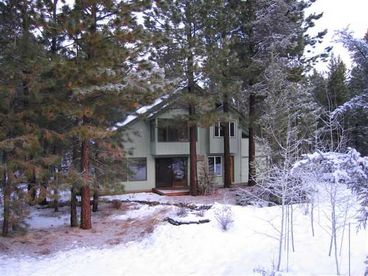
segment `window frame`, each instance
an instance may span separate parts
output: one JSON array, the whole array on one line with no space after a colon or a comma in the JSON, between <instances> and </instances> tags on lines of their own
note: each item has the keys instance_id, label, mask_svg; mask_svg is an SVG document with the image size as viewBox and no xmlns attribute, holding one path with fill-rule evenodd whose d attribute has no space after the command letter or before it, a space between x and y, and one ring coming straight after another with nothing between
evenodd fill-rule
<instances>
[{"instance_id":1,"label":"window frame","mask_svg":"<svg viewBox=\"0 0 368 276\"><path fill-rule=\"evenodd\" d=\"M224 131L223 131L221 126L221 122L216 122L214 126L213 127L214 131L213 132L213 136L216 138L220 138L224 137ZM229 121L228 124L229 122L228 128L229 126L229 136L230 138L234 138L236 137L235 130L236 130L235 125L235 121ZM233 135L231 135L231 132L233 132Z\"/></svg>"},{"instance_id":2,"label":"window frame","mask_svg":"<svg viewBox=\"0 0 368 276\"><path fill-rule=\"evenodd\" d=\"M210 173L217 177L222 177L223 175L223 160L222 156L218 156L214 155L212 156L208 156L207 161L208 166ZM216 168L217 168L216 164L217 164L216 162L219 157L220 163L220 172L217 172ZM211 169L210 163L210 159L213 159L213 163L212 170Z\"/></svg>"},{"instance_id":3,"label":"window frame","mask_svg":"<svg viewBox=\"0 0 368 276\"><path fill-rule=\"evenodd\" d=\"M145 157L129 157L127 160L126 168L127 170L127 181L131 182L146 181L147 181L148 175L147 158ZM132 161L135 162L137 162L137 160L141 160L142 162L144 159L145 165L145 175L144 179L136 179L132 178L131 173L130 165Z\"/></svg>"},{"instance_id":4,"label":"window frame","mask_svg":"<svg viewBox=\"0 0 368 276\"><path fill-rule=\"evenodd\" d=\"M171 133L170 130L170 123L175 121L174 119L166 118L158 118L157 121L157 128L156 126L157 132L157 142L162 143L185 143L189 142L190 139L189 134L189 128L184 125L186 125L184 121L179 122L183 124L183 128L177 126L177 124L173 123L172 126L176 126L176 128L172 127ZM174 130L178 133L175 134L178 134L181 130L182 132L185 126L186 131L185 129L186 134L186 138L182 140L179 139L173 140L170 139L170 135L171 135L176 132L172 131L173 130ZM165 120L170 121L172 122L168 122L167 126L160 126L160 120ZM160 131L164 131L165 137L165 139L161 140L160 133ZM177 138L182 137L179 135L177 135Z\"/></svg>"}]
</instances>

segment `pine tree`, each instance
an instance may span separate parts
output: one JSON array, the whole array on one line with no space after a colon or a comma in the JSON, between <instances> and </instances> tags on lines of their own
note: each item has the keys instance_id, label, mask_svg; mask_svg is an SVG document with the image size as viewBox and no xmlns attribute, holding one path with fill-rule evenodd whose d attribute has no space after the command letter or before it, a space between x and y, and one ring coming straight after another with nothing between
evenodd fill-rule
<instances>
[{"instance_id":1,"label":"pine tree","mask_svg":"<svg viewBox=\"0 0 368 276\"><path fill-rule=\"evenodd\" d=\"M238 54L242 66L240 72L243 84L242 89L244 92L241 98L247 98L248 107L249 133L249 185L255 184L255 178L256 174L255 165L255 147L256 123L260 113L259 107L265 96L256 91L262 91L262 87L263 75L267 67L276 60L280 60L284 64L288 63L287 79L292 82L298 82L302 80L302 75L304 68L311 62L315 61L315 57L307 59L303 57L303 51L306 45L313 45L319 42L326 32L321 32L313 37L305 34L309 28L313 26L315 20L318 20L323 14L313 14L304 19L304 11L315 1L287 1L283 0L263 1L255 1L251 0L240 3L238 8L240 25L236 30L237 42L234 49Z\"/></svg>"},{"instance_id":2,"label":"pine tree","mask_svg":"<svg viewBox=\"0 0 368 276\"><path fill-rule=\"evenodd\" d=\"M336 58L332 56L328 68L328 81L327 85L328 93L326 96L325 102L323 104L324 106L329 107L329 110L334 110L339 106L346 102L349 97L349 91L347 85L347 72L346 67L340 57Z\"/></svg>"},{"instance_id":3,"label":"pine tree","mask_svg":"<svg viewBox=\"0 0 368 276\"><path fill-rule=\"evenodd\" d=\"M346 102L350 93L348 88L346 68L345 65L340 58L336 58L332 56L328 68L329 70L326 78L322 75L316 72L310 77L311 84L313 85L313 94L318 104L320 105L322 114L321 114L319 126L319 138L320 142L319 147L327 148L331 151L340 149L339 147L344 146L346 137L345 133L348 127L348 118L342 118L341 116L339 120L331 118L331 113L339 106Z\"/></svg>"},{"instance_id":4,"label":"pine tree","mask_svg":"<svg viewBox=\"0 0 368 276\"><path fill-rule=\"evenodd\" d=\"M266 95L262 104L262 108L267 111L260 118L261 131L263 143L268 150L267 156L271 158L271 163L281 168L285 168L285 164L289 168L302 154L312 150L311 145L313 145L319 117L320 109L315 101L307 82L296 83L288 81L287 72L289 69L287 65L276 62L269 65L265 72L265 84L263 94Z\"/></svg>"},{"instance_id":5,"label":"pine tree","mask_svg":"<svg viewBox=\"0 0 368 276\"><path fill-rule=\"evenodd\" d=\"M207 11L207 16L204 21L204 30L206 45L206 59L204 69L204 73L208 80L212 96L215 98L215 102L222 102L222 111L219 115L221 121L221 127L223 132L224 148L224 187L231 187L231 157L230 152L229 113L230 105L235 95L239 94L240 86L240 80L237 75L237 71L239 67L238 59L235 53L232 49L234 42L233 32L237 27L237 5L230 1L224 1L214 0L206 2L205 10Z\"/></svg>"},{"instance_id":6,"label":"pine tree","mask_svg":"<svg viewBox=\"0 0 368 276\"><path fill-rule=\"evenodd\" d=\"M351 33L344 31L340 35L345 47L349 50L353 58L355 65L351 72L351 77L349 82L350 98L343 104L334 111L334 115L338 118L342 116L348 116L349 120L350 140L349 145L355 148L364 155L368 155L368 145L366 137L368 133L367 108L368 104L368 81L366 73L368 69L368 38L367 34L361 39L354 38Z\"/></svg>"},{"instance_id":7,"label":"pine tree","mask_svg":"<svg viewBox=\"0 0 368 276\"><path fill-rule=\"evenodd\" d=\"M32 21L32 15L34 7L29 1L19 2L8 1L0 3L1 21L0 19L1 38L0 77L0 128L0 147L2 158L2 177L4 200L4 217L2 235L7 236L12 223L11 219L17 216L15 208L11 209L11 205L17 200L23 200L22 190L17 187L17 183L26 182L30 175L41 169L36 159L40 160L42 156L42 148L40 144L41 129L38 123L36 114L40 101L39 89L44 66L47 61L43 50L38 44L32 32L34 25ZM16 194L16 198L10 196Z\"/></svg>"},{"instance_id":8,"label":"pine tree","mask_svg":"<svg viewBox=\"0 0 368 276\"><path fill-rule=\"evenodd\" d=\"M169 1L156 1L151 10L146 12L145 19L145 26L154 34L161 39L154 44L155 52L152 58L156 60L165 69L166 77L170 79L175 79L179 86L185 86L188 91L184 102L187 102L189 113L188 119L190 151L190 193L194 196L198 194L197 175L197 164L196 133L201 104L199 104L201 89L198 89L198 81L201 77L202 70L201 65L201 61L204 56L203 25L203 8L204 2L200 1L178 0L180 1L171 0Z\"/></svg>"},{"instance_id":9,"label":"pine tree","mask_svg":"<svg viewBox=\"0 0 368 276\"><path fill-rule=\"evenodd\" d=\"M70 117L75 118L75 125L68 133L68 137L77 137L80 142L80 166L82 186L81 191L82 198L81 217L81 229L91 229L90 187L94 184L95 178L91 171L92 145L101 141L107 142L116 133L111 129L128 112L142 104L152 101L158 91L154 81L156 76L150 73L152 66L143 60L138 60L146 41L145 33L142 28L138 26L133 13L144 8L144 2L127 3L118 1L76 1L73 8L64 7L64 12L60 20L68 40L73 43L66 49L68 53L67 59L60 64L60 73L65 81L70 92L70 99L68 111Z\"/></svg>"}]
</instances>

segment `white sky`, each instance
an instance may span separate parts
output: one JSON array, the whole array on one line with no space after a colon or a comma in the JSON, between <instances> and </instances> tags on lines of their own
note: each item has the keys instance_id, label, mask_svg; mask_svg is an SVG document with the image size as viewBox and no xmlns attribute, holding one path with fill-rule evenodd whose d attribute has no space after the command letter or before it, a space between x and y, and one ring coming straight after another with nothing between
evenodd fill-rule
<instances>
[{"instance_id":1,"label":"white sky","mask_svg":"<svg viewBox=\"0 0 368 276\"><path fill-rule=\"evenodd\" d=\"M333 52L335 56L340 55L349 68L351 64L348 52L343 47L341 44L334 42L336 39L335 32L343 29L347 27L353 32L355 37L362 38L368 29L368 0L317 0L310 9L310 11L318 13L323 12L323 17L316 22L316 27L312 30L316 32L321 31L327 28L329 33L325 37L324 41L318 49L324 49L325 47L333 45ZM321 71L327 70L326 69L327 64L317 64L317 69Z\"/></svg>"}]
</instances>

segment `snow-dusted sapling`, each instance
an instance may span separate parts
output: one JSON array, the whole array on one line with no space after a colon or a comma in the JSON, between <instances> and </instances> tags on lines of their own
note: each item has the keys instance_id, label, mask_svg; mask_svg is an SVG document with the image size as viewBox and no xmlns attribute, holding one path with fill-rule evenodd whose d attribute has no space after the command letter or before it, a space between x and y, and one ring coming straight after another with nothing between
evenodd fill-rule
<instances>
[{"instance_id":1,"label":"snow-dusted sapling","mask_svg":"<svg viewBox=\"0 0 368 276\"><path fill-rule=\"evenodd\" d=\"M362 156L354 149L348 149L347 153L325 152L317 152L305 156L304 159L296 163L293 169L293 173L304 171L305 173L310 172L309 177L318 177L318 181L314 179L320 197L330 204L328 206L329 211L326 215L330 221L330 228L329 230L331 238L330 242L329 255L331 255L333 248L336 266L336 271L339 275L338 240L340 230L342 235L340 242L340 253L343 241L343 236L348 219L352 215L351 208L354 202L351 194L349 188L357 195L358 200L361 205L358 217L359 226L366 226L367 217L368 177L368 158Z\"/></svg>"},{"instance_id":2,"label":"snow-dusted sapling","mask_svg":"<svg viewBox=\"0 0 368 276\"><path fill-rule=\"evenodd\" d=\"M233 216L232 211L230 206L225 205L220 208L216 209L214 212L215 217L220 226L223 231L227 231L232 223L233 223Z\"/></svg>"}]
</instances>

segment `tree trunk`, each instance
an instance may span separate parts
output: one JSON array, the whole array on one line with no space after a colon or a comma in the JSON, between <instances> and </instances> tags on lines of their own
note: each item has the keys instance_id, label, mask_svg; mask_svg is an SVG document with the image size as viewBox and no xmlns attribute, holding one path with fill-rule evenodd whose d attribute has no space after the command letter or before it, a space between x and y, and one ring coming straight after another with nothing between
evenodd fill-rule
<instances>
[{"instance_id":1,"label":"tree trunk","mask_svg":"<svg viewBox=\"0 0 368 276\"><path fill-rule=\"evenodd\" d=\"M79 226L77 212L77 203L76 192L77 194L76 188L72 186L71 189L70 209L70 225L71 227L75 227ZM79 141L77 137L72 137L72 164L75 170L77 170L76 169L78 165L77 161L78 159L78 151Z\"/></svg>"},{"instance_id":2,"label":"tree trunk","mask_svg":"<svg viewBox=\"0 0 368 276\"><path fill-rule=\"evenodd\" d=\"M88 185L84 185L81 189L81 223L80 228L83 229L87 230L92 228L91 218L90 195L90 188Z\"/></svg>"},{"instance_id":3,"label":"tree trunk","mask_svg":"<svg viewBox=\"0 0 368 276\"><path fill-rule=\"evenodd\" d=\"M54 202L53 200L54 211L57 212L59 211L59 205L58 194L58 190L56 187L54 190Z\"/></svg>"},{"instance_id":4,"label":"tree trunk","mask_svg":"<svg viewBox=\"0 0 368 276\"><path fill-rule=\"evenodd\" d=\"M29 183L27 189L28 187L29 204L35 204L36 200L36 194L37 196L36 189L36 173L34 167L32 171L32 176Z\"/></svg>"},{"instance_id":5,"label":"tree trunk","mask_svg":"<svg viewBox=\"0 0 368 276\"><path fill-rule=\"evenodd\" d=\"M40 193L39 198L42 199L39 204L43 206L46 206L48 204L47 197L47 185L46 183L42 183L40 189Z\"/></svg>"},{"instance_id":6,"label":"tree trunk","mask_svg":"<svg viewBox=\"0 0 368 276\"><path fill-rule=\"evenodd\" d=\"M190 194L193 196L197 196L198 194L197 179L197 162L196 141L196 125L191 125L189 129L190 141ZM195 114L195 108L191 105L190 104L189 111L190 116Z\"/></svg>"},{"instance_id":7,"label":"tree trunk","mask_svg":"<svg viewBox=\"0 0 368 276\"><path fill-rule=\"evenodd\" d=\"M8 235L10 223L10 211L11 195L9 179L7 179L7 172L5 171L3 175L2 183L3 189L3 219L2 236L6 237Z\"/></svg>"},{"instance_id":8,"label":"tree trunk","mask_svg":"<svg viewBox=\"0 0 368 276\"><path fill-rule=\"evenodd\" d=\"M230 147L230 143L229 122L224 122L222 124L224 131L224 136L223 140L224 144L224 188L230 188L231 186L231 164ZM224 95L223 100L223 112L227 115L229 111L228 103L228 99L227 95Z\"/></svg>"},{"instance_id":9,"label":"tree trunk","mask_svg":"<svg viewBox=\"0 0 368 276\"><path fill-rule=\"evenodd\" d=\"M190 157L190 193L193 197L198 195L197 170L197 152L196 147L197 137L197 125L195 121L195 116L196 112L195 108L195 104L192 99L190 99L189 108L190 125L189 129ZM187 72L186 72L188 84L188 93L194 96L194 87L195 83L194 78L194 59L192 49L194 47L194 43L192 23L191 4L187 1L185 9L185 14L188 21L188 25L186 31L186 36L188 43L189 50L187 58Z\"/></svg>"},{"instance_id":10,"label":"tree trunk","mask_svg":"<svg viewBox=\"0 0 368 276\"><path fill-rule=\"evenodd\" d=\"M98 188L96 188L93 194L93 201L92 210L93 212L97 212L98 210L99 197Z\"/></svg>"},{"instance_id":11,"label":"tree trunk","mask_svg":"<svg viewBox=\"0 0 368 276\"><path fill-rule=\"evenodd\" d=\"M249 167L248 186L252 186L256 184L256 169L255 162L256 157L255 142L255 132L254 128L255 112L256 97L254 93L251 93L249 97L249 154L248 152L249 158Z\"/></svg>"},{"instance_id":12,"label":"tree trunk","mask_svg":"<svg viewBox=\"0 0 368 276\"><path fill-rule=\"evenodd\" d=\"M70 209L70 226L72 227L76 227L78 226L77 209L77 201L75 188L71 188L71 192Z\"/></svg>"},{"instance_id":13,"label":"tree trunk","mask_svg":"<svg viewBox=\"0 0 368 276\"><path fill-rule=\"evenodd\" d=\"M84 139L82 142L81 155L81 168L83 180L83 185L81 191L81 223L80 227L83 229L90 229L92 228L91 219L91 206L90 201L89 172L89 143L88 139Z\"/></svg>"}]
</instances>

